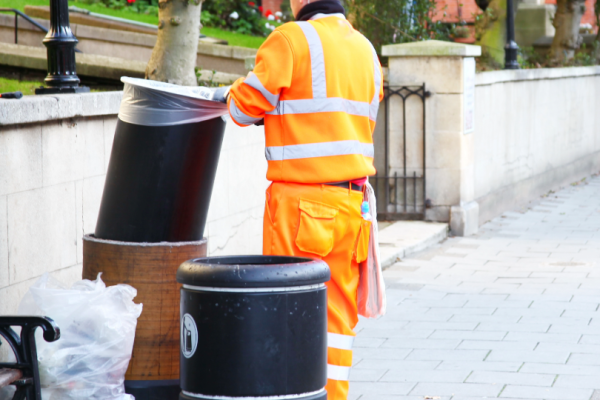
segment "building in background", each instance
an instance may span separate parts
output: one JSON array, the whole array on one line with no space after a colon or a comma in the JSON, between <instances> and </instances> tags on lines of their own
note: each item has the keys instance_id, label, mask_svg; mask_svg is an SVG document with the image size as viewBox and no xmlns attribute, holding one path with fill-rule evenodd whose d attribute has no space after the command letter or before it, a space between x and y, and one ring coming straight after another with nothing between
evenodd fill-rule
<instances>
[{"instance_id":1,"label":"building in background","mask_svg":"<svg viewBox=\"0 0 600 400\"><path fill-rule=\"evenodd\" d=\"M283 0L263 0L258 2L263 8L263 14L266 15L270 10L271 14L279 11L283 11L281 9L281 5L283 2Z\"/></svg>"}]
</instances>

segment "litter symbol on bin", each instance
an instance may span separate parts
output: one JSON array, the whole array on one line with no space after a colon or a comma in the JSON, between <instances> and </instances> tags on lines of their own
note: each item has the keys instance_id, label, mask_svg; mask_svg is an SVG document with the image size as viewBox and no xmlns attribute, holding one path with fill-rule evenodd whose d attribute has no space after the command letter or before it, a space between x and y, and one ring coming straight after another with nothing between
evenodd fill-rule
<instances>
[{"instance_id":1,"label":"litter symbol on bin","mask_svg":"<svg viewBox=\"0 0 600 400\"><path fill-rule=\"evenodd\" d=\"M192 316L186 313L182 318L181 323L181 351L183 355L187 358L192 357L196 350L198 342L198 333L196 324Z\"/></svg>"}]
</instances>

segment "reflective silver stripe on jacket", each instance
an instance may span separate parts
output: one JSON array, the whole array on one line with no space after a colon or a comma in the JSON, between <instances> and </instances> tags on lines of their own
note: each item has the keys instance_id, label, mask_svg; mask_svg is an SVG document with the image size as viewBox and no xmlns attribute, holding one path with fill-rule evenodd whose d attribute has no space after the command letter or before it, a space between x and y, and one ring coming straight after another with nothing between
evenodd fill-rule
<instances>
[{"instance_id":1,"label":"reflective silver stripe on jacket","mask_svg":"<svg viewBox=\"0 0 600 400\"><path fill-rule=\"evenodd\" d=\"M374 97L370 105L370 113L369 117L372 121L376 122L378 112L379 104L380 104L379 97L380 91L383 84L383 77L379 66L379 62L376 51L372 48L374 64L375 82L375 92Z\"/></svg>"},{"instance_id":2,"label":"reflective silver stripe on jacket","mask_svg":"<svg viewBox=\"0 0 600 400\"><path fill-rule=\"evenodd\" d=\"M319 13L310 18L310 20L316 20L329 17L336 17L345 20L347 20L344 14L340 13L327 14Z\"/></svg>"},{"instance_id":3,"label":"reflective silver stripe on jacket","mask_svg":"<svg viewBox=\"0 0 600 400\"><path fill-rule=\"evenodd\" d=\"M341 98L321 98L317 99L287 100L280 101L276 108L272 111L265 113L271 115L302 114L328 112L344 112L348 114L353 115L368 117L370 116L370 105L364 102L349 100Z\"/></svg>"},{"instance_id":4,"label":"reflective silver stripe on jacket","mask_svg":"<svg viewBox=\"0 0 600 400\"><path fill-rule=\"evenodd\" d=\"M355 338L354 336L331 333L327 332L327 347L345 350L352 350L353 344Z\"/></svg>"},{"instance_id":5,"label":"reflective silver stripe on jacket","mask_svg":"<svg viewBox=\"0 0 600 400\"><path fill-rule=\"evenodd\" d=\"M230 102L230 113L233 118L239 123L245 125L251 125L257 123L262 119L252 117L247 115L240 110L235 103L233 99Z\"/></svg>"},{"instance_id":6,"label":"reflective silver stripe on jacket","mask_svg":"<svg viewBox=\"0 0 600 400\"><path fill-rule=\"evenodd\" d=\"M249 76L242 82L260 92L267 101L274 107L276 107L279 101L279 94L275 95L268 91L253 72L250 72Z\"/></svg>"},{"instance_id":7,"label":"reflective silver stripe on jacket","mask_svg":"<svg viewBox=\"0 0 600 400\"><path fill-rule=\"evenodd\" d=\"M329 379L341 381L348 381L349 379L350 371L350 367L345 367L328 364L327 365L327 378Z\"/></svg>"},{"instance_id":8,"label":"reflective silver stripe on jacket","mask_svg":"<svg viewBox=\"0 0 600 400\"><path fill-rule=\"evenodd\" d=\"M362 143L355 140L346 140L344 141L337 141L317 143L282 146L278 146L266 147L265 154L268 161L278 161L309 158L333 156L350 155L360 154L366 157L374 158L374 148L373 144Z\"/></svg>"},{"instance_id":9,"label":"reflective silver stripe on jacket","mask_svg":"<svg viewBox=\"0 0 600 400\"><path fill-rule=\"evenodd\" d=\"M375 82L375 94L371 103L349 100L341 98L328 98L327 93L326 74L323 47L319 36L315 28L308 22L304 21L296 22L299 26L304 34L308 44L311 62L312 87L313 97L312 99L278 101L275 110L265 113L271 115L282 115L316 113L329 112L343 112L352 115L368 117L371 121L376 121L379 104L379 93L382 83L382 78L376 53L373 51ZM263 93L262 89L256 89Z\"/></svg>"},{"instance_id":10,"label":"reflective silver stripe on jacket","mask_svg":"<svg viewBox=\"0 0 600 400\"><path fill-rule=\"evenodd\" d=\"M373 55L375 94L371 103L351 100L337 97L327 98L327 87L324 55L322 43L317 31L311 23L304 21L296 22L301 29L307 41L310 55L313 95L311 99L288 100L279 100L279 97L269 92L253 73L244 82L260 92L276 108L266 114L271 115L314 114L328 112L341 112L351 115L367 117L372 121L376 121L379 102L379 93L382 83L382 78L377 56L373 49ZM362 143L357 140L345 140L319 143L279 146L273 146L265 148L265 154L268 161L277 161L347 155L361 155L374 159L374 145L369 143ZM238 109L231 106L231 112L235 120L243 124L249 124L257 122L250 117L246 116ZM234 111L242 115L239 120ZM252 122L246 122L249 118Z\"/></svg>"},{"instance_id":11,"label":"reflective silver stripe on jacket","mask_svg":"<svg viewBox=\"0 0 600 400\"><path fill-rule=\"evenodd\" d=\"M322 43L316 29L309 22L301 21L302 22L297 22L304 34L308 43L310 55L311 63L312 85L313 99L327 98L326 77L324 55Z\"/></svg>"}]
</instances>

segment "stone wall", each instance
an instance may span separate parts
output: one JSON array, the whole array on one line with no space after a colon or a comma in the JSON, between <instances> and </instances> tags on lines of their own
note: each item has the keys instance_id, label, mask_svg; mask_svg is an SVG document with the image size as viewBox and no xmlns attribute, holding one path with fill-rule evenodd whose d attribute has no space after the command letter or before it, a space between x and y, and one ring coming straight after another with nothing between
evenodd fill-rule
<instances>
[{"instance_id":1,"label":"stone wall","mask_svg":"<svg viewBox=\"0 0 600 400\"><path fill-rule=\"evenodd\" d=\"M475 168L474 183L475 197L480 209L479 222L483 223L515 205L523 204L537 196L600 171L600 100L600 67L571 68L485 72L477 74L475 100L474 164Z\"/></svg>"},{"instance_id":2,"label":"stone wall","mask_svg":"<svg viewBox=\"0 0 600 400\"><path fill-rule=\"evenodd\" d=\"M431 40L420 42L383 46L383 54L389 57L389 83L391 87L425 84L432 95L426 101L426 196L430 205L426 211L426 220L449 222L454 235L466 236L477 232L479 225L507 210L514 209L547 192L600 171L600 120L598 116L600 84L600 67L583 67L485 72L475 74L475 59L480 53L480 47ZM390 158L387 172L393 174L403 164L402 145L403 126L401 101L390 101L389 120ZM407 156L407 172L422 175L422 124L417 119L422 111L413 105L407 116L407 143L414 148Z\"/></svg>"},{"instance_id":3,"label":"stone wall","mask_svg":"<svg viewBox=\"0 0 600 400\"><path fill-rule=\"evenodd\" d=\"M114 135L121 92L106 92L81 95L42 96L26 96L20 101L0 100L0 315L16 312L18 303L31 284L45 272L50 272L64 282L71 283L81 278L82 258L82 234L94 232ZM227 126L205 233L209 240L209 254L259 254L262 249L262 223L264 192L267 186L264 152L264 131L262 127L240 128L230 121Z\"/></svg>"}]
</instances>

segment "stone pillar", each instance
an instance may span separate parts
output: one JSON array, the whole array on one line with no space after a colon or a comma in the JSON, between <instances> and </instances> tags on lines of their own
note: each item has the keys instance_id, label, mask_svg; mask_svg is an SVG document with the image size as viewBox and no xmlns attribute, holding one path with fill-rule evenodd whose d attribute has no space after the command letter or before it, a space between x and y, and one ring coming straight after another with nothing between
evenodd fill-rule
<instances>
[{"instance_id":1,"label":"stone pillar","mask_svg":"<svg viewBox=\"0 0 600 400\"><path fill-rule=\"evenodd\" d=\"M545 4L545 0L523 0L518 6L515 21L515 35L516 41L520 47L532 46L539 39L545 37L553 38L556 30L552 24L556 10L556 5L552 4Z\"/></svg>"},{"instance_id":2,"label":"stone pillar","mask_svg":"<svg viewBox=\"0 0 600 400\"><path fill-rule=\"evenodd\" d=\"M382 55L389 57L389 74L388 81L390 87L422 85L424 82L431 95L426 102L426 194L429 206L426 211L426 219L432 221L450 222L452 233L459 236L465 236L477 233L479 208L474 196L474 156L473 137L475 129L474 122L475 57L481 55L481 48L477 46L431 40L427 41L383 46ZM390 101L389 119L390 137L394 138L393 127L401 123L402 109ZM402 155L390 152L389 173ZM408 141L417 139L416 135L407 134ZM410 115L410 109L407 109L407 122Z\"/></svg>"}]
</instances>

